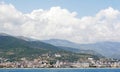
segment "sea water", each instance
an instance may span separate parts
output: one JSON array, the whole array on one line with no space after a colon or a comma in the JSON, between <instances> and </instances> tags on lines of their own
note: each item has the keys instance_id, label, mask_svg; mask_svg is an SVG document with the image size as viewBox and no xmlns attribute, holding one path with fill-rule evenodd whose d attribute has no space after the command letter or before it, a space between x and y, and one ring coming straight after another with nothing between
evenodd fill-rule
<instances>
[{"instance_id":1,"label":"sea water","mask_svg":"<svg viewBox=\"0 0 120 72\"><path fill-rule=\"evenodd\" d=\"M52 68L54 69L48 68L45 68L41 69L0 69L0 72L120 72L120 69L115 68L117 69L108 69L110 68L104 69L75 69L77 68L74 69L70 68L72 69L68 68L70 69L62 68L64 69L60 69Z\"/></svg>"}]
</instances>

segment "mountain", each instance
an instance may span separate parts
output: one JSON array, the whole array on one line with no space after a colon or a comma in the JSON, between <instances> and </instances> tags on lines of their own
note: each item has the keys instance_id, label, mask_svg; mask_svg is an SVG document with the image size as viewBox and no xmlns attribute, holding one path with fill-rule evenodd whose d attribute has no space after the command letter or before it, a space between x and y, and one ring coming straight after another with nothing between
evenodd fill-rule
<instances>
[{"instance_id":1,"label":"mountain","mask_svg":"<svg viewBox=\"0 0 120 72\"><path fill-rule=\"evenodd\" d=\"M93 50L89 50L79 49L69 47L57 46L58 47L61 49L68 51L70 51L76 53L77 53L90 54L95 55L99 57L105 57L99 53L97 53L97 52Z\"/></svg>"},{"instance_id":2,"label":"mountain","mask_svg":"<svg viewBox=\"0 0 120 72\"><path fill-rule=\"evenodd\" d=\"M91 44L81 44L78 46L82 49L89 50L87 49L92 50L93 50L103 55L104 56L108 57L109 58L115 58L120 59L119 55L120 57L120 52L119 54L120 50L120 42L109 42L105 41L107 42L99 42ZM116 55L116 56L115 57L115 55Z\"/></svg>"},{"instance_id":3,"label":"mountain","mask_svg":"<svg viewBox=\"0 0 120 72\"><path fill-rule=\"evenodd\" d=\"M120 56L119 58L120 54L119 51L120 53L120 42L106 42L108 41L104 42L100 42L88 44L82 44L74 43L69 41L56 39L51 39L50 40L46 40L42 41L56 46L72 47L71 48L83 50L92 50L103 55L104 56L111 58L115 58L120 59Z\"/></svg>"},{"instance_id":4,"label":"mountain","mask_svg":"<svg viewBox=\"0 0 120 72\"><path fill-rule=\"evenodd\" d=\"M58 48L57 47L43 42L39 41L27 41L16 37L10 36L1 36L0 34L0 48L10 48L17 47L15 48L19 47L23 47L36 48L40 48L38 49L42 48L49 49L47 48L52 49L53 49L57 50Z\"/></svg>"},{"instance_id":5,"label":"mountain","mask_svg":"<svg viewBox=\"0 0 120 72\"><path fill-rule=\"evenodd\" d=\"M56 39L50 39L48 40L43 40L41 41L47 43L57 46L61 46L66 47L79 48L79 44L73 42L67 41L69 40Z\"/></svg>"},{"instance_id":6,"label":"mountain","mask_svg":"<svg viewBox=\"0 0 120 72\"><path fill-rule=\"evenodd\" d=\"M14 59L11 61L15 60L19 60L21 58L26 57L31 59L44 55L42 54L46 54L55 55L57 53L61 54L62 57L58 59L73 61L76 60L78 60L80 58L87 57L85 58L90 57L99 58L96 56L91 54L79 53L73 53L72 51L68 51L53 45L42 42L37 40L38 41L31 41L23 39L13 36L5 34L3 35L4 34L0 34L0 57L12 59Z\"/></svg>"},{"instance_id":7,"label":"mountain","mask_svg":"<svg viewBox=\"0 0 120 72\"><path fill-rule=\"evenodd\" d=\"M22 39L28 41L38 41L35 39L22 36L16 36L16 38Z\"/></svg>"},{"instance_id":8,"label":"mountain","mask_svg":"<svg viewBox=\"0 0 120 72\"><path fill-rule=\"evenodd\" d=\"M42 42L48 43L56 46L60 48L61 49L68 50L66 51L71 51L77 53L82 53L89 54L96 55L100 57L103 57L101 54L93 50L89 49L85 49L81 48L80 44L79 44L65 40L57 39L51 39L49 40L43 40Z\"/></svg>"},{"instance_id":9,"label":"mountain","mask_svg":"<svg viewBox=\"0 0 120 72\"><path fill-rule=\"evenodd\" d=\"M0 36L11 36L8 34L4 33L0 33Z\"/></svg>"},{"instance_id":10,"label":"mountain","mask_svg":"<svg viewBox=\"0 0 120 72\"><path fill-rule=\"evenodd\" d=\"M0 35L0 57L7 57L12 58L17 57L17 58L26 56L24 57L33 57L31 56L35 57L40 55L44 53L47 53L52 52L53 53L61 51L60 49L55 46L45 43L38 41L26 41L22 39L17 38L13 36L7 35Z\"/></svg>"}]
</instances>

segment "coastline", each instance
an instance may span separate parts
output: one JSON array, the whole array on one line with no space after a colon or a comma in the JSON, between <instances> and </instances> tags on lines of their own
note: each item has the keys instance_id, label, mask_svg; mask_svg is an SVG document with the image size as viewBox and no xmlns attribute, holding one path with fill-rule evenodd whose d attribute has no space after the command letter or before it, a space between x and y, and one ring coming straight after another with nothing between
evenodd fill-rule
<instances>
[{"instance_id":1,"label":"coastline","mask_svg":"<svg viewBox=\"0 0 120 72\"><path fill-rule=\"evenodd\" d=\"M120 68L0 68L0 70L5 69L120 69Z\"/></svg>"}]
</instances>

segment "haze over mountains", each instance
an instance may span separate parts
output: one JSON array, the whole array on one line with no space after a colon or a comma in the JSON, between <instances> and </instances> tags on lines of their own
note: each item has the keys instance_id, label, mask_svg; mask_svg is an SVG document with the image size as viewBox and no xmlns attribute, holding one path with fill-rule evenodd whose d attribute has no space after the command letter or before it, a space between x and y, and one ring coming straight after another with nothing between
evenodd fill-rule
<instances>
[{"instance_id":1,"label":"haze over mountains","mask_svg":"<svg viewBox=\"0 0 120 72\"><path fill-rule=\"evenodd\" d=\"M66 40L55 39L51 39L50 40L46 40L42 41L56 46L72 47L70 48L72 48L84 50L92 50L97 52L98 53L102 54L102 55L107 57L120 59L120 42L106 42L108 41L104 42L99 42L91 44L79 44L71 42Z\"/></svg>"},{"instance_id":2,"label":"haze over mountains","mask_svg":"<svg viewBox=\"0 0 120 72\"><path fill-rule=\"evenodd\" d=\"M59 53L62 57L59 59L72 61L77 60L82 57L93 57L98 58L99 56L91 54L81 53L76 53L69 50L61 49L63 48L59 47L46 43L45 43L41 41L28 38L24 37L19 36L21 37L12 36L4 33L3 33L1 34L0 35L0 57L7 58L9 58L13 60L17 60L23 57L28 57L26 58L32 59L43 55L44 54L49 54L53 56L54 55L57 53Z\"/></svg>"},{"instance_id":3,"label":"haze over mountains","mask_svg":"<svg viewBox=\"0 0 120 72\"><path fill-rule=\"evenodd\" d=\"M120 43L118 42L101 42L90 44L80 44L72 42L66 40L54 39L46 40L42 40L42 41L29 38L21 36L11 36L7 34L3 33L1 33L0 36L0 48L8 49L9 48L24 48L22 49L26 50L26 48L32 48L33 53L37 52L36 53L36 54L40 52L37 51L40 49L41 49L41 52L45 52L47 53L49 51L53 52L56 51L62 50L78 53L82 53L91 54L95 55L100 56L102 55L107 57L120 59L120 52L119 54L120 50ZM27 50L28 54L32 51ZM34 50L35 47L37 50ZM20 50L18 53L21 52Z\"/></svg>"}]
</instances>

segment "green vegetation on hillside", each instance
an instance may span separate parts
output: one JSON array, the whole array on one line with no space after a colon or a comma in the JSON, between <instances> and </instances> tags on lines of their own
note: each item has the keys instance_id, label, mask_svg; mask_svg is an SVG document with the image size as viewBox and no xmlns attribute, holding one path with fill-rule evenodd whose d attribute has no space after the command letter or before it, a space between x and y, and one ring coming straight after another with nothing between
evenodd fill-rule
<instances>
[{"instance_id":1,"label":"green vegetation on hillside","mask_svg":"<svg viewBox=\"0 0 120 72\"><path fill-rule=\"evenodd\" d=\"M33 59L41 56L44 54L48 54L51 55L52 58L57 60L61 60L63 61L67 60L73 62L71 61L76 61L81 58L93 57L93 55L87 54L74 53L69 51L65 51L64 49L61 49L55 46L45 43L38 41L26 41L22 39L17 38L12 36L0 36L0 57L7 58L14 61L15 60L19 60L19 59L24 57L29 59ZM58 58L54 56L56 53L57 55L57 53L61 55L61 57L58 57ZM96 58L98 57L96 56L95 56Z\"/></svg>"}]
</instances>

